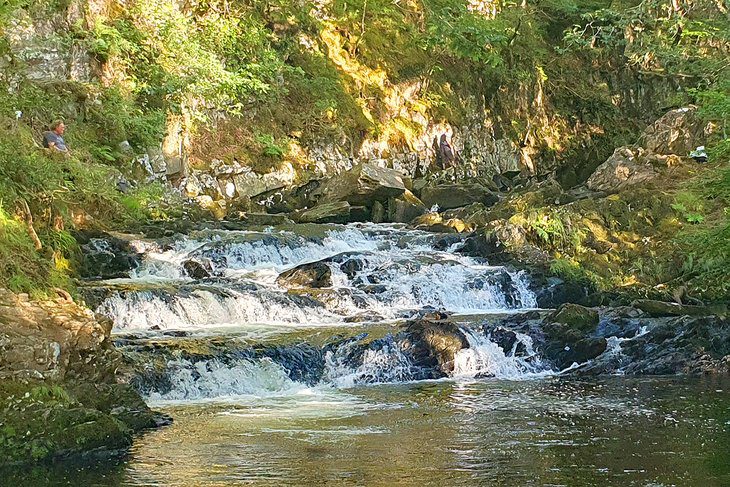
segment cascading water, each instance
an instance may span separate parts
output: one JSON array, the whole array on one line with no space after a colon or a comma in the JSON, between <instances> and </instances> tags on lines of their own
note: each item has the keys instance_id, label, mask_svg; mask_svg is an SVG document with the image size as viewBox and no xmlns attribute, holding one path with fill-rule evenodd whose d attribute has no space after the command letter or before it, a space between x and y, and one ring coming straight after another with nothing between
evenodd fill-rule
<instances>
[{"instance_id":1,"label":"cascading water","mask_svg":"<svg viewBox=\"0 0 730 487\"><path fill-rule=\"evenodd\" d=\"M86 284L87 300L114 320L113 340L127 360L126 376L152 405L173 415L174 423L160 432L136 439L124 485L191 485L241 483L261 485L308 485L319 482L323 471L333 472L326 483L450 485L463 472L460 485L503 483L521 485L536 481L532 474L509 479L493 466L518 460L521 466L557 447L549 462L551 473L557 458L576 465L575 457L562 454L585 420L598 428L581 445L591 445L581 464L593 468L606 440L606 423L613 421L621 435L639 420L646 421L639 435L652 434L660 425L659 416L634 400L642 387L629 386L624 396L604 401L605 386L561 377L604 370L631 373L633 355L654 344L642 336L648 330L628 311L602 317L592 334L573 340L570 326L547 319L557 314L539 312L527 274L460 254L462 239L457 235L438 235L392 226L310 226L260 231L205 230L180 237L131 243L144 258L128 278ZM567 477L561 474L539 483L564 484ZM718 396L723 387L711 387L702 400ZM515 457L515 447L530 446L525 456ZM665 470L665 451L654 463ZM110 252L112 248L99 241L98 251ZM675 441L680 445L690 437L682 432ZM627 483L622 469L616 483ZM655 391L666 391L664 378ZM590 485L604 484L601 474ZM621 441L618 450L622 456L627 444ZM675 408L666 417L679 417ZM692 432L701 423L692 419ZM674 388L674 397L686 393Z\"/></svg>"},{"instance_id":2,"label":"cascading water","mask_svg":"<svg viewBox=\"0 0 730 487\"><path fill-rule=\"evenodd\" d=\"M134 355L141 371L140 388L154 401L184 401L220 398L298 394L310 388L347 388L362 384L403 382L448 376L459 379L487 376L510 379L541 377L550 369L538 359L528 336L520 334L512 350L504 350L480 330L459 327L469 346L455 354L452 368L443 373L412 354L412 337L399 331L398 324L424 309L441 309L450 313L475 315L531 309L537 305L525 274L456 253L461 240L395 226L355 225L348 226L303 226L285 230L243 231L210 230L193 233L166 245L144 241L134 242L145 259L129 278L95 284L99 312L112 317L116 334L131 344L138 338L153 339L159 333L177 333L191 340L219 340L230 336L245 337L248 353L231 356L225 347L209 354L169 354L160 365L159 346L145 347L153 352ZM281 273L301 265L321 261L329 268L329 281L323 288L290 287L276 280ZM364 334L312 347L314 352L305 356L270 337L299 336L305 343L344 332L345 336L355 330ZM208 270L191 278L186 268L191 260ZM160 369L148 377L149 368ZM380 329L379 338L371 334Z\"/></svg>"},{"instance_id":3,"label":"cascading water","mask_svg":"<svg viewBox=\"0 0 730 487\"><path fill-rule=\"evenodd\" d=\"M526 335L517 333L515 343L510 351L506 352L487 336L470 329L462 328L470 347L461 350L457 353L454 362L453 376L458 378L486 376L504 379L520 379L542 377L553 374L549 367L544 364L533 348L532 339ZM518 354L518 349L521 345L524 349L524 353Z\"/></svg>"},{"instance_id":4,"label":"cascading water","mask_svg":"<svg viewBox=\"0 0 730 487\"><path fill-rule=\"evenodd\" d=\"M307 236L287 231L252 232L208 231L179 240L168 249L150 251L139 268L133 271L130 279L114 279L114 286L98 306L98 311L113 318L116 330L147 329L180 329L227 325L242 326L253 323L298 324L304 327L319 323L340 323L353 320L354 316L393 320L425 307L434 307L458 313L481 313L532 308L536 306L534 294L529 290L527 277L522 273L488 265L482 261L435 248L437 235L394 227L361 226L320 229ZM279 273L302 264L325 259L332 272L332 285L324 289L295 291L284 288L275 282ZM210 279L195 280L186 275L184 263L192 259L210 264Z\"/></svg>"}]
</instances>

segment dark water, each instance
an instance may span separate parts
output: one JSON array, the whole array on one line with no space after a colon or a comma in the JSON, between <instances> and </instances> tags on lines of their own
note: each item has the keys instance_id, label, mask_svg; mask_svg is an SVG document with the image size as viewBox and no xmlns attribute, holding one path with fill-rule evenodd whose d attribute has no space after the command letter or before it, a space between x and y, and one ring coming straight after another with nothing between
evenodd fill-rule
<instances>
[{"instance_id":1,"label":"dark water","mask_svg":"<svg viewBox=\"0 0 730 487\"><path fill-rule=\"evenodd\" d=\"M368 386L345 389L303 387L269 395L252 395L205 403L159 404L175 417L175 425L138 437L128 457L111 465L78 467L67 465L22 472L6 472L0 483L7 485L159 485L184 486L269 485L552 485L730 486L730 383L727 379L649 378L614 377L600 380L546 379L519 382L488 380L465 382L444 381Z\"/></svg>"}]
</instances>

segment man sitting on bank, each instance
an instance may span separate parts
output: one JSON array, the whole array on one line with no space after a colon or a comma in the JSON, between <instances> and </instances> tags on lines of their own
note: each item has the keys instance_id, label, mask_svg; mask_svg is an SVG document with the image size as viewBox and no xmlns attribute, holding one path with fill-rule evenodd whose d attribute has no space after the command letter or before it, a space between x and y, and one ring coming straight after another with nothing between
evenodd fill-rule
<instances>
[{"instance_id":1,"label":"man sitting on bank","mask_svg":"<svg viewBox=\"0 0 730 487\"><path fill-rule=\"evenodd\" d=\"M45 148L54 149L60 152L68 153L69 151L67 146L62 136L65 131L65 123L61 120L55 120L50 127L50 131L44 132L43 137L43 147Z\"/></svg>"}]
</instances>

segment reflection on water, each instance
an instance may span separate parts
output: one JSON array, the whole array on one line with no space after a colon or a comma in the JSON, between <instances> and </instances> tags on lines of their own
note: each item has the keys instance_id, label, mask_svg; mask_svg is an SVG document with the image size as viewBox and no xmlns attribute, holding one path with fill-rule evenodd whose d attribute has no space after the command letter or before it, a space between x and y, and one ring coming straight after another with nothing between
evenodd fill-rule
<instances>
[{"instance_id":1,"label":"reflection on water","mask_svg":"<svg viewBox=\"0 0 730 487\"><path fill-rule=\"evenodd\" d=\"M626 378L620 377L596 381L550 379L516 382L485 380L470 382L437 381L360 387L344 390L321 388L293 390L291 394L272 397L240 397L224 401L164 405L177 421L173 425L138 438L128 458L112 466L43 470L5 475L7 485L163 485L167 486L292 485L678 485L726 486L730 484L730 387L727 379Z\"/></svg>"}]
</instances>

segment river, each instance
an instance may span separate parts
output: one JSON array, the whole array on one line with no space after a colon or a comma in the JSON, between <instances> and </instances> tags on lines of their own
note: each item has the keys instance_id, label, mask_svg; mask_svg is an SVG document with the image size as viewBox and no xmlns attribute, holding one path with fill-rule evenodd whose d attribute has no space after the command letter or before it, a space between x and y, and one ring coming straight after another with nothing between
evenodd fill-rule
<instances>
[{"instance_id":1,"label":"river","mask_svg":"<svg viewBox=\"0 0 730 487\"><path fill-rule=\"evenodd\" d=\"M380 225L309 225L252 231L204 230L166 240L136 242L146 259L130 278L88 284L86 292L99 311L113 317L115 343L134 366L133 382L153 406L173 416L174 424L138 437L128 455L112 463L39 468L24 477L5 477L13 483L95 485L571 485L730 485L730 382L719 378L614 376L579 378L553 367L534 350L531 337L517 333L512 348L501 347L479 326L497 317L534 310L537 301L529 275L459 254L460 238ZM421 366L408 351L410 337L400 332L404 320L438 310L445 311L465 335L469 346L458 351L447 372ZM277 278L283 272L311 262L324 262L325 276L317 289L294 287ZM205 275L189 278L189 260L205 264ZM621 338L606 353L620 354Z\"/></svg>"}]
</instances>

